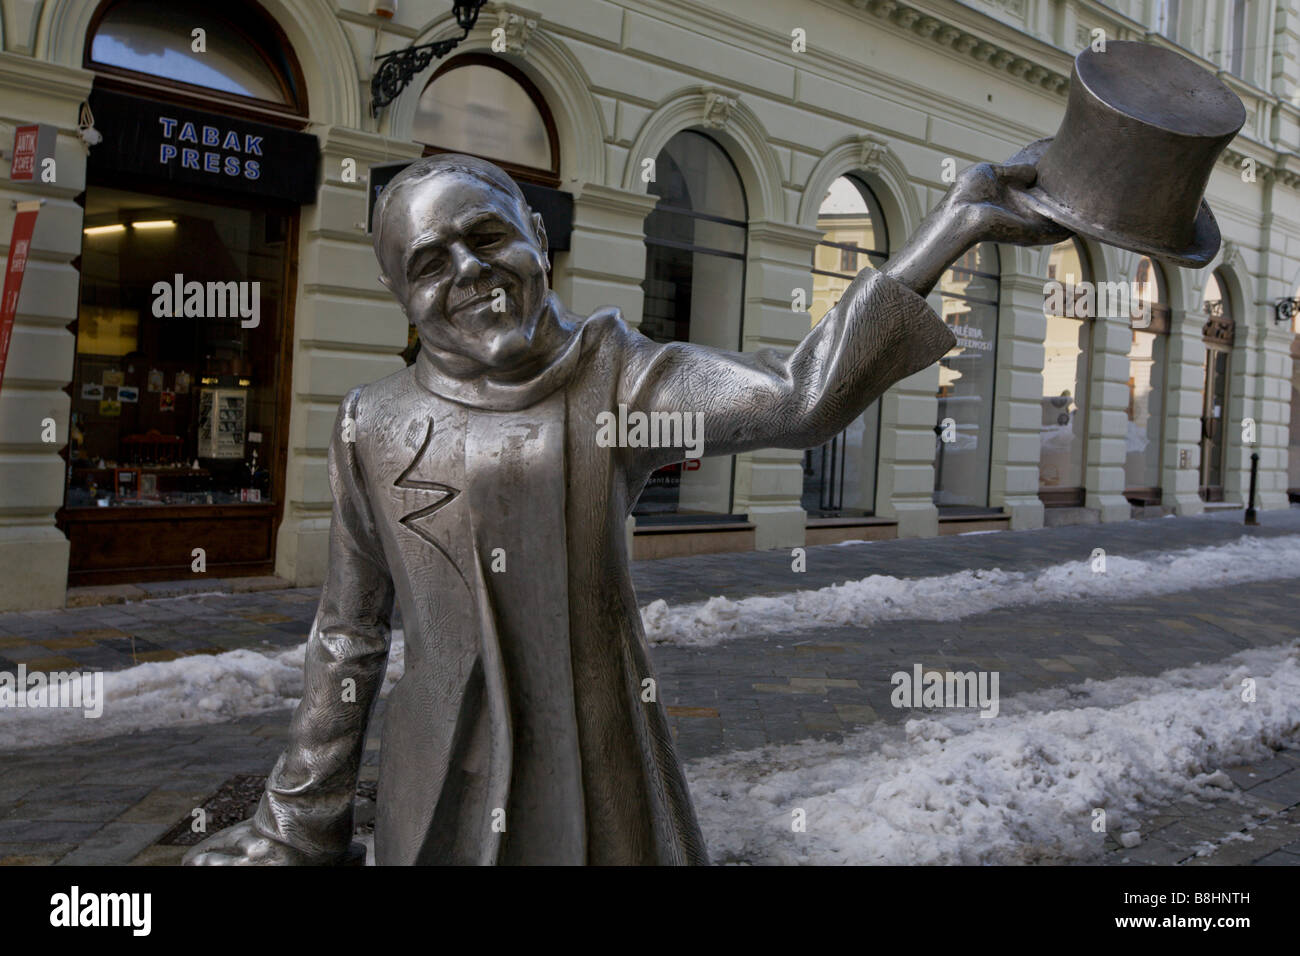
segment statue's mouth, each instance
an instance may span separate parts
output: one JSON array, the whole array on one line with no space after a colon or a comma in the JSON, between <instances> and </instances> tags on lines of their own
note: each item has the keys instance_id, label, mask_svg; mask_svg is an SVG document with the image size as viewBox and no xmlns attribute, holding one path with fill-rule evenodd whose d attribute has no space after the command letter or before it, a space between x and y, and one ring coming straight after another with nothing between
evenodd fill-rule
<instances>
[{"instance_id":1,"label":"statue's mouth","mask_svg":"<svg viewBox=\"0 0 1300 956\"><path fill-rule=\"evenodd\" d=\"M446 308L449 313L493 299L497 294L497 290L502 290L508 297L510 290L509 284L498 281L481 279L464 286L453 286L448 290Z\"/></svg>"}]
</instances>

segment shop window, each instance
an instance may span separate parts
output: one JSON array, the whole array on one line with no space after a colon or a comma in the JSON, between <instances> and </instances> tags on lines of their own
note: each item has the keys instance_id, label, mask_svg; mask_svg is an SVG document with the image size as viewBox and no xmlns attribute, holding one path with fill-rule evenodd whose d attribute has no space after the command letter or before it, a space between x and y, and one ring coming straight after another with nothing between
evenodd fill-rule
<instances>
[{"instance_id":1,"label":"shop window","mask_svg":"<svg viewBox=\"0 0 1300 956\"><path fill-rule=\"evenodd\" d=\"M1206 347L1206 356L1203 372L1200 451L1200 492L1205 501L1223 501L1223 479L1226 457L1226 427L1228 420L1230 361L1235 334L1235 321L1225 278L1220 270L1216 270L1207 281L1201 305L1208 319L1203 327L1203 340Z\"/></svg>"},{"instance_id":2,"label":"shop window","mask_svg":"<svg viewBox=\"0 0 1300 956\"><path fill-rule=\"evenodd\" d=\"M964 254L943 276L938 287L942 297L942 316L957 338L957 344L940 360L933 501L937 506L952 513L965 509L980 509L988 507L1000 289L1000 259L995 243L981 243Z\"/></svg>"},{"instance_id":3,"label":"shop window","mask_svg":"<svg viewBox=\"0 0 1300 956\"><path fill-rule=\"evenodd\" d=\"M207 100L248 101L276 110L306 113L300 71L278 26L254 4L233 2L218 4L188 0L112 0L102 6L91 29L85 65L105 77L133 86L145 85ZM202 29L201 50L193 31Z\"/></svg>"},{"instance_id":4,"label":"shop window","mask_svg":"<svg viewBox=\"0 0 1300 956\"><path fill-rule=\"evenodd\" d=\"M145 509L168 506L269 504L274 497L277 446L283 439L279 400L281 324L292 217L288 213L148 195L91 185L86 193L80 305L72 393L72 422L66 509Z\"/></svg>"},{"instance_id":5,"label":"shop window","mask_svg":"<svg viewBox=\"0 0 1300 956\"><path fill-rule=\"evenodd\" d=\"M1126 495L1132 503L1151 505L1160 503L1165 388L1170 314L1166 284L1160 267L1150 258L1142 257L1137 267L1133 286L1138 305L1133 310L1129 364L1125 473Z\"/></svg>"},{"instance_id":6,"label":"shop window","mask_svg":"<svg viewBox=\"0 0 1300 956\"><path fill-rule=\"evenodd\" d=\"M1050 254L1047 279L1061 283L1064 288L1062 311L1073 315L1059 315L1045 303L1046 326L1043 385L1040 460L1040 497L1048 506L1082 506L1084 499L1084 478L1086 443L1086 416L1092 322L1078 313L1087 311L1086 283L1093 282L1085 251L1076 239L1068 239L1053 247Z\"/></svg>"},{"instance_id":7,"label":"shop window","mask_svg":"<svg viewBox=\"0 0 1300 956\"><path fill-rule=\"evenodd\" d=\"M817 226L825 234L813 253L812 325L816 325L837 302L860 271L882 267L888 256L888 239L884 216L872 190L854 176L843 176L833 182L820 207ZM805 451L802 506L811 517L860 516L874 513L879 427L879 404L877 400L842 433L823 446Z\"/></svg>"},{"instance_id":8,"label":"shop window","mask_svg":"<svg viewBox=\"0 0 1300 956\"><path fill-rule=\"evenodd\" d=\"M646 258L642 333L657 342L682 341L734 350L741 345L748 210L740 177L728 156L713 139L692 130L675 134L656 157L656 177L647 190L659 200L645 221ZM668 466L651 476L633 512L639 516L662 514L729 514L734 458L704 458Z\"/></svg>"},{"instance_id":9,"label":"shop window","mask_svg":"<svg viewBox=\"0 0 1300 956\"><path fill-rule=\"evenodd\" d=\"M520 181L555 187L559 184L559 154L554 122L541 94L522 72L507 62L481 54L467 54L442 65L420 95L412 129L412 139L427 146L426 153L451 152L474 155L496 163Z\"/></svg>"}]
</instances>

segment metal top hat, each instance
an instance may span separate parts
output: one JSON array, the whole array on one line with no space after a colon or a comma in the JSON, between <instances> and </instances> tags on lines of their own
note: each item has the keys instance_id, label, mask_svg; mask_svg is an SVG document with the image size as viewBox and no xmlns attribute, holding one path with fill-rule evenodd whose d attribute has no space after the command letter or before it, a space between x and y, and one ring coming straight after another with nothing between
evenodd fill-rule
<instances>
[{"instance_id":1,"label":"metal top hat","mask_svg":"<svg viewBox=\"0 0 1300 956\"><path fill-rule=\"evenodd\" d=\"M1105 53L1087 49L1075 59L1066 112L1056 136L1029 144L1007 162L1035 164L1038 178L1026 195L1039 212L1073 232L1184 266L1203 267L1220 248L1220 230L1203 196L1217 158L1243 125L1246 114L1240 99L1215 76L1175 52L1144 43L1117 41L1106 44Z\"/></svg>"}]
</instances>

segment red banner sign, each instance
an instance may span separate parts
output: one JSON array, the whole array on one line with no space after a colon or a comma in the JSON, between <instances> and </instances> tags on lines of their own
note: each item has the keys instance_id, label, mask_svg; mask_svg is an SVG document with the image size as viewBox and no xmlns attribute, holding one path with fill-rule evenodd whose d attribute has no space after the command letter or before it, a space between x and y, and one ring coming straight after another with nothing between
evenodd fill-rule
<instances>
[{"instance_id":1,"label":"red banner sign","mask_svg":"<svg viewBox=\"0 0 1300 956\"><path fill-rule=\"evenodd\" d=\"M40 200L17 202L17 214L14 221L3 285L3 292L0 298L0 386L2 386L13 326L33 233L40 206Z\"/></svg>"}]
</instances>

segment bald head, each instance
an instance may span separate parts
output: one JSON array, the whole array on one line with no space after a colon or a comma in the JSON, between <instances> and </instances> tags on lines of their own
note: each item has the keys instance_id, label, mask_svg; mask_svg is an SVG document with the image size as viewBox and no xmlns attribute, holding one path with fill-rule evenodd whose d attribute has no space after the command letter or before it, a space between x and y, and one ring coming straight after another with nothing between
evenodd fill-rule
<instances>
[{"instance_id":1,"label":"bald head","mask_svg":"<svg viewBox=\"0 0 1300 956\"><path fill-rule=\"evenodd\" d=\"M528 222L533 214L522 192L516 183L503 169L484 159L462 154L446 153L421 158L411 163L392 180L379 196L374 210L372 243L377 258L387 274L388 269L383 237L390 219L389 206L398 207L403 201L410 202L410 194L415 188L440 176L454 174L471 177L499 192L516 205L522 221Z\"/></svg>"},{"instance_id":2,"label":"bald head","mask_svg":"<svg viewBox=\"0 0 1300 956\"><path fill-rule=\"evenodd\" d=\"M502 169L484 160L458 154L443 154L415 161L381 193L376 209L374 249L383 271L381 280L393 292L432 355L441 356L448 368L505 370L535 357L534 333L547 296L549 262L541 217L531 212L519 188Z\"/></svg>"}]
</instances>

